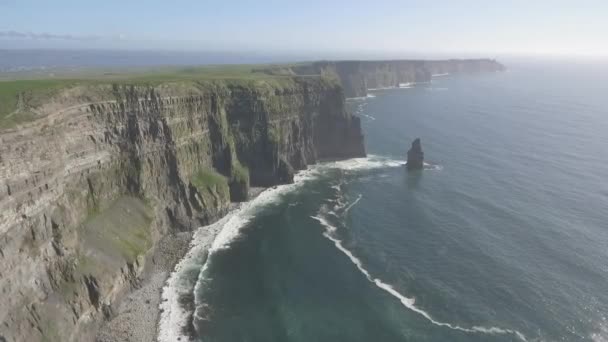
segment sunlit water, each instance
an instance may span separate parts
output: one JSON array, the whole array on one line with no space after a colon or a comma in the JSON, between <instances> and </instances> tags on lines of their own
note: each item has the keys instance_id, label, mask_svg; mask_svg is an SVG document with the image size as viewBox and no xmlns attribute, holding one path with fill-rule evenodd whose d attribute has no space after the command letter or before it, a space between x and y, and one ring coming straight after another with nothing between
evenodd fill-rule
<instances>
[{"instance_id":1,"label":"sunlit water","mask_svg":"<svg viewBox=\"0 0 608 342\"><path fill-rule=\"evenodd\" d=\"M587 65L514 65L505 73L442 77L413 88L374 92L375 97L349 102L349 107L363 119L369 159L319 165L294 186L257 205L212 252L197 283L195 328L203 341L608 341L608 69ZM407 173L401 165L410 142L420 136L428 164L423 172Z\"/></svg>"}]
</instances>

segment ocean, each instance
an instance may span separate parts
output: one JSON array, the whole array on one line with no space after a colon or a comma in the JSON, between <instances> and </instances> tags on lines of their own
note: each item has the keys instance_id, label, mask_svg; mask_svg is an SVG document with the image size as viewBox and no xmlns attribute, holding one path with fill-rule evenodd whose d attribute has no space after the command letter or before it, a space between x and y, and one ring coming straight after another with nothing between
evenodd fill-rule
<instances>
[{"instance_id":1,"label":"ocean","mask_svg":"<svg viewBox=\"0 0 608 342\"><path fill-rule=\"evenodd\" d=\"M608 341L608 125L608 68L600 65L549 62L509 63L507 72L467 75L447 75L404 89L375 90L366 98L347 101L350 109L362 118L369 158L323 163L298 174L295 184L272 188L213 226L221 230L207 257L191 253L189 266L181 269L182 277L197 285L183 310L194 309L194 328L202 341L378 341ZM427 164L423 171L408 173L402 165L411 141L420 136Z\"/></svg>"}]
</instances>

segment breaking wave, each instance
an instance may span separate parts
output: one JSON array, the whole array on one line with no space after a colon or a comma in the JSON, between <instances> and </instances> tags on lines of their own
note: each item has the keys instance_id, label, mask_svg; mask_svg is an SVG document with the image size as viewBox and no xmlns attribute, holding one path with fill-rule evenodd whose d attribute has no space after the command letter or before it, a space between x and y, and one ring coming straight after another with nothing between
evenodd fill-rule
<instances>
[{"instance_id":1,"label":"breaking wave","mask_svg":"<svg viewBox=\"0 0 608 342\"><path fill-rule=\"evenodd\" d=\"M345 202L340 196L335 201L336 205L329 211L324 204L315 216L309 216L313 219L319 222L324 228L323 236L333 242L337 249L347 256L350 260L365 277L372 283L382 290L399 300L404 307L418 314L434 325L468 333L479 333L497 335L512 335L523 341L527 341L525 335L516 330L497 327L474 326L470 327L463 327L455 324L439 321L433 318L430 313L415 305L415 298L406 296L399 292L391 285L378 278L374 277L365 267L360 259L356 257L354 253L343 245L343 241L337 237L338 227L332 224L327 213L344 220L349 210L361 200L362 195L360 195L351 203ZM335 212L343 210L340 215Z\"/></svg>"},{"instance_id":2,"label":"breaking wave","mask_svg":"<svg viewBox=\"0 0 608 342\"><path fill-rule=\"evenodd\" d=\"M178 263L163 289L162 295L158 342L169 342L178 341L187 342L191 340L184 331L189 322L192 312L180 303L180 299L192 297L192 293L197 293L203 279L210 260L217 251L228 248L232 242L239 236L240 231L261 209L270 204L280 201L282 196L299 188L307 181L316 178L319 171L313 168L297 173L294 179L294 183L290 184L277 186L266 190L252 200L244 203L220 220L213 224L198 229L191 243L191 249L183 259ZM200 307L202 303L195 302L195 306Z\"/></svg>"},{"instance_id":3,"label":"breaking wave","mask_svg":"<svg viewBox=\"0 0 608 342\"><path fill-rule=\"evenodd\" d=\"M271 204L279 202L283 195L297 190L308 181L316 179L326 170L337 169L356 171L361 171L402 166L405 162L386 157L371 155L366 158L358 158L317 164L297 173L292 184L282 185L267 189L251 201L243 203L221 219L213 224L199 228L195 233L188 252L184 258L178 263L168 279L163 289L160 307L161 313L159 323L158 342L171 342L175 341L190 342L191 338L187 332L192 315L200 316L204 314L192 310L181 303L184 299L194 300L195 308L205 309L204 303L199 303L193 294L198 293L205 280L206 272L214 253L230 247L231 243L239 237L241 231L255 216L262 209ZM333 189L340 190L339 184ZM342 203L343 207L349 203Z\"/></svg>"},{"instance_id":4,"label":"breaking wave","mask_svg":"<svg viewBox=\"0 0 608 342\"><path fill-rule=\"evenodd\" d=\"M354 158L346 160L336 161L319 164L318 168L323 169L338 169L350 171L358 171L385 168L393 168L405 165L405 161L377 155L369 155L368 157L362 158Z\"/></svg>"},{"instance_id":5,"label":"breaking wave","mask_svg":"<svg viewBox=\"0 0 608 342\"><path fill-rule=\"evenodd\" d=\"M375 117L367 114L361 113L362 114L358 114L368 119L367 123L368 122L375 121L376 119Z\"/></svg>"}]
</instances>

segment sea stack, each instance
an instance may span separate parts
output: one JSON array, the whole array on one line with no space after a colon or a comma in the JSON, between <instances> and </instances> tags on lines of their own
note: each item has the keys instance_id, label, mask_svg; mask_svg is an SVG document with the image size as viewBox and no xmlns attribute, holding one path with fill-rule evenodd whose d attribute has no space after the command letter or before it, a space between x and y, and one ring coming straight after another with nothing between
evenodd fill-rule
<instances>
[{"instance_id":1,"label":"sea stack","mask_svg":"<svg viewBox=\"0 0 608 342\"><path fill-rule=\"evenodd\" d=\"M420 138L416 138L412 143L411 147L407 153L407 162L406 166L407 170L419 170L423 168L424 153L421 148L421 143Z\"/></svg>"}]
</instances>

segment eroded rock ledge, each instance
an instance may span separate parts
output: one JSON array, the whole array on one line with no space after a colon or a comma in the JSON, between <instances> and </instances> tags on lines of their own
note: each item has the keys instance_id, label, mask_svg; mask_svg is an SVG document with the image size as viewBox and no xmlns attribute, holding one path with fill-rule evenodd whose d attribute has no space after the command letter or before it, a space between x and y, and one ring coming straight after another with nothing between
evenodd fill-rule
<instances>
[{"instance_id":1,"label":"eroded rock ledge","mask_svg":"<svg viewBox=\"0 0 608 342\"><path fill-rule=\"evenodd\" d=\"M183 81L150 85L111 84L81 85L59 91L36 110L40 118L18 129L0 132L0 341L90 341L102 317L111 315L111 305L124 291L136 286L147 258L162 236L174 232L190 230L215 220L226 212L230 202L246 200L248 185L267 186L292 181L294 172L322 158L345 158L365 155L360 122L345 111L343 89L337 82L318 77L308 78L287 77L261 81Z\"/></svg>"}]
</instances>

